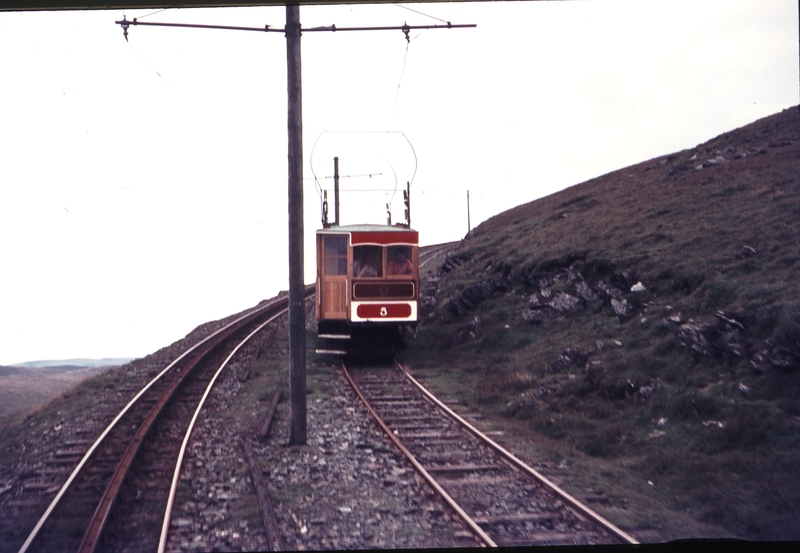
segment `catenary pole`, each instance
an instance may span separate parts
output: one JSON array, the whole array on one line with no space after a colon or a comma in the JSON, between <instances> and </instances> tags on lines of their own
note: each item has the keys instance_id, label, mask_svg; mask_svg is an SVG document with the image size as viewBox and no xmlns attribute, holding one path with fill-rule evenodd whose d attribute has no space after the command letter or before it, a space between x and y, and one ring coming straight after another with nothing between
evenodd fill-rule
<instances>
[{"instance_id":1,"label":"catenary pole","mask_svg":"<svg viewBox=\"0 0 800 553\"><path fill-rule=\"evenodd\" d=\"M288 192L289 256L289 305L290 377L290 396L291 416L289 445L305 445L307 441L305 335L304 253L303 195L302 105L301 59L301 41L299 5L286 5L287 73L288 105Z\"/></svg>"}]
</instances>

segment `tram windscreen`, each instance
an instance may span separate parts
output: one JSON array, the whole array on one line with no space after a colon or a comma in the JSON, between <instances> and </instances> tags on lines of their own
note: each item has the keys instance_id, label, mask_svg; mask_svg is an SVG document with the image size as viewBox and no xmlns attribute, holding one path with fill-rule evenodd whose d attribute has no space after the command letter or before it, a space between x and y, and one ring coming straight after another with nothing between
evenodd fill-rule
<instances>
[{"instance_id":1,"label":"tram windscreen","mask_svg":"<svg viewBox=\"0 0 800 553\"><path fill-rule=\"evenodd\" d=\"M411 248L407 246L391 246L387 248L387 275L394 276L402 275L407 276L414 276L414 270L411 252Z\"/></svg>"},{"instance_id":2,"label":"tram windscreen","mask_svg":"<svg viewBox=\"0 0 800 553\"><path fill-rule=\"evenodd\" d=\"M382 277L383 273L383 262L382 247L378 246L355 246L353 249L353 276L359 278Z\"/></svg>"}]
</instances>

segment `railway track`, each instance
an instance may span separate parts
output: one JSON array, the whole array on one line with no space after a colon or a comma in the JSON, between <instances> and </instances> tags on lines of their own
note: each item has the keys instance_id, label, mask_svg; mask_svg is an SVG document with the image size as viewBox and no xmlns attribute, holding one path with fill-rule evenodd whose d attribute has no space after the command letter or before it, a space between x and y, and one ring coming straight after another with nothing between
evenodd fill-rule
<instances>
[{"instance_id":1,"label":"railway track","mask_svg":"<svg viewBox=\"0 0 800 553\"><path fill-rule=\"evenodd\" d=\"M348 379L373 416L431 486L448 502L485 546L575 545L637 543L635 539L607 521L536 472L455 413L426 390L399 364L356 366L346 367L343 361L342 367Z\"/></svg>"},{"instance_id":2,"label":"railway track","mask_svg":"<svg viewBox=\"0 0 800 553\"><path fill-rule=\"evenodd\" d=\"M286 310L288 298L281 298L244 315L196 343L161 371L141 389L88 448L32 530L19 551L77 551L112 550L153 551L158 544L161 533L162 548L169 525L170 511L167 506L171 501L179 476L180 460L201 404L217 376L237 349L258 330ZM306 297L313 295L314 286L306 287ZM169 482L171 476L173 484L171 493Z\"/></svg>"},{"instance_id":3,"label":"railway track","mask_svg":"<svg viewBox=\"0 0 800 553\"><path fill-rule=\"evenodd\" d=\"M444 256L457 247L461 243L457 242L452 242L445 244L429 247L419 253L419 265L420 271L429 263L436 259Z\"/></svg>"},{"instance_id":4,"label":"railway track","mask_svg":"<svg viewBox=\"0 0 800 553\"><path fill-rule=\"evenodd\" d=\"M182 457L194 422L213 382L238 347L284 307L285 299L253 311L195 344L156 375L129 403L86 451L19 551L106 550L152 551L164 546L170 526L171 509ZM399 366L355 367L348 378L387 431L413 458L418 470L439 492L485 545L537 545L631 543L635 541L514 458L485 436L480 440L465 421L457 422L454 414L416 385L412 377ZM308 287L306 297L313 295L313 287Z\"/></svg>"}]
</instances>

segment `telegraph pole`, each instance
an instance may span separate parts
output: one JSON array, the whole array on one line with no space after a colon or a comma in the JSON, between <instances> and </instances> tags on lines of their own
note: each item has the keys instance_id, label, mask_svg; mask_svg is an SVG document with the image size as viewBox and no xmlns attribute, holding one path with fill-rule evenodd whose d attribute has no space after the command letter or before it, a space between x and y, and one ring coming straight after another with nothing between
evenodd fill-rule
<instances>
[{"instance_id":1,"label":"telegraph pole","mask_svg":"<svg viewBox=\"0 0 800 553\"><path fill-rule=\"evenodd\" d=\"M289 445L305 445L307 441L306 394L304 260L303 190L302 110L301 53L301 31L298 5L286 5L287 73L288 105L288 199L289 253L289 321L290 361L290 393L291 415Z\"/></svg>"},{"instance_id":2,"label":"telegraph pole","mask_svg":"<svg viewBox=\"0 0 800 553\"><path fill-rule=\"evenodd\" d=\"M466 193L467 199L467 214L468 230L468 234L471 230L470 215L470 205L469 190L467 190L467 195Z\"/></svg>"}]
</instances>

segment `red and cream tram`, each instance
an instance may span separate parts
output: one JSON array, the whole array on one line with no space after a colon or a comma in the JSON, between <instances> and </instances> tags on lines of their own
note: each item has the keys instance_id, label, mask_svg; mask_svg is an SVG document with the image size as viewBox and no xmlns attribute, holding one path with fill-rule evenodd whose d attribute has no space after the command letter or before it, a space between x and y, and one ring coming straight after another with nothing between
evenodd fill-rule
<instances>
[{"instance_id":1,"label":"red and cream tram","mask_svg":"<svg viewBox=\"0 0 800 553\"><path fill-rule=\"evenodd\" d=\"M407 225L330 225L317 231L316 315L318 323L319 353L342 354L361 351L384 352L402 344L402 331L407 326L415 327L417 321L419 232L410 229Z\"/></svg>"}]
</instances>

